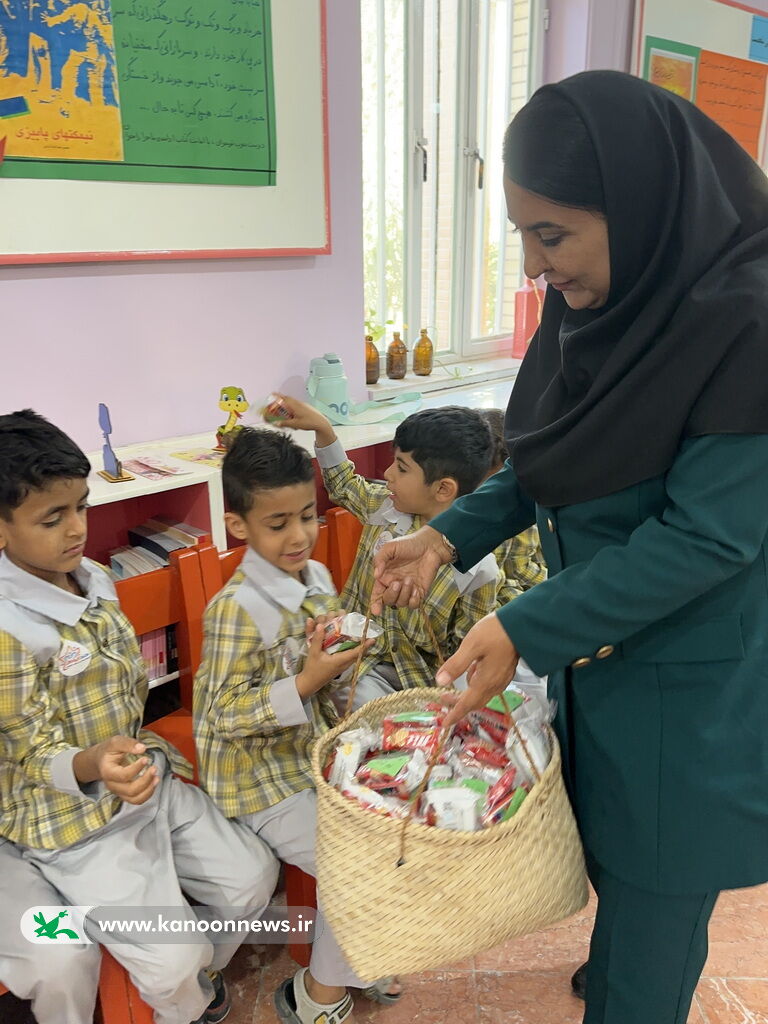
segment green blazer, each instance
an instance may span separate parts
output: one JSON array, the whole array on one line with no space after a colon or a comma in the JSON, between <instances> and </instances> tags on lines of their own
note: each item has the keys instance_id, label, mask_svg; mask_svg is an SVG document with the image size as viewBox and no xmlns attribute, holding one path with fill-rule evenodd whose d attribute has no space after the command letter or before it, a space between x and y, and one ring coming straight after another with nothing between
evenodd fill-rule
<instances>
[{"instance_id":1,"label":"green blazer","mask_svg":"<svg viewBox=\"0 0 768 1024\"><path fill-rule=\"evenodd\" d=\"M510 638L535 673L549 676L550 696L559 703L555 725L563 748L566 775L585 846L603 868L630 884L653 892L686 894L759 884L768 877L768 436L714 435L685 441L668 473L598 499L556 508L537 507L521 490L510 464L430 524L448 537L467 566L536 520L550 577L497 612Z\"/></svg>"}]
</instances>

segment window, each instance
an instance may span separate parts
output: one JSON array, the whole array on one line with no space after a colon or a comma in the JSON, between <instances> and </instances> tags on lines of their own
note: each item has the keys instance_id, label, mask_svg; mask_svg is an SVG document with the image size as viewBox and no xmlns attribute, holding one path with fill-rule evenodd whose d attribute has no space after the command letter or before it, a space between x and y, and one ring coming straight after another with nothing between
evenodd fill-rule
<instances>
[{"instance_id":1,"label":"window","mask_svg":"<svg viewBox=\"0 0 768 1024\"><path fill-rule=\"evenodd\" d=\"M438 351L457 357L494 353L513 328L514 294L522 279L521 245L507 222L502 185L502 141L506 125L529 95L532 0L361 0L362 32L365 306L379 324L391 320L411 345L426 326Z\"/></svg>"}]
</instances>

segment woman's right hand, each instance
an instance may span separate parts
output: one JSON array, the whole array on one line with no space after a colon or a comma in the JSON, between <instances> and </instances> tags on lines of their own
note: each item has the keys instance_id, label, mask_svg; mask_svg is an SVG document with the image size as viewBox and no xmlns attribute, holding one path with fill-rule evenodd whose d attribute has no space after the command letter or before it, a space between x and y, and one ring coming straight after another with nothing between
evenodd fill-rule
<instances>
[{"instance_id":1,"label":"woman's right hand","mask_svg":"<svg viewBox=\"0 0 768 1024\"><path fill-rule=\"evenodd\" d=\"M372 595L372 613L380 616L383 605L416 608L423 602L430 590L440 565L451 563L450 552L439 532L428 526L424 526L413 534L384 544L377 553L374 560L374 583Z\"/></svg>"}]
</instances>

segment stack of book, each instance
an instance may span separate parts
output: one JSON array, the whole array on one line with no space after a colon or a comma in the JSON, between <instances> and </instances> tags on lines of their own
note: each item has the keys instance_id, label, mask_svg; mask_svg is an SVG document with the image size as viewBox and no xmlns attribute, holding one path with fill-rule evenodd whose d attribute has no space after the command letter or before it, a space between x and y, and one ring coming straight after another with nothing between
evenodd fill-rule
<instances>
[{"instance_id":1,"label":"stack of book","mask_svg":"<svg viewBox=\"0 0 768 1024\"><path fill-rule=\"evenodd\" d=\"M208 533L188 524L175 522L169 517L159 516L148 520L143 524L128 530L129 545L124 545L110 551L110 563L115 576L121 580L168 565L170 552L195 545Z\"/></svg>"}]
</instances>

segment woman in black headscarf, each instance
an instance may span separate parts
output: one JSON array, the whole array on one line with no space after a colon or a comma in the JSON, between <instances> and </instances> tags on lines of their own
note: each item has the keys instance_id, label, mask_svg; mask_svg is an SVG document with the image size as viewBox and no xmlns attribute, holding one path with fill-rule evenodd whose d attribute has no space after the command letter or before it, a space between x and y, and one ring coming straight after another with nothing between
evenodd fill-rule
<instances>
[{"instance_id":1,"label":"woman in black headscarf","mask_svg":"<svg viewBox=\"0 0 768 1024\"><path fill-rule=\"evenodd\" d=\"M502 471L420 531L384 547L377 557L378 601L416 605L428 591L438 564L472 565L484 554L537 520L550 578L475 625L437 679L445 685L469 668L471 681L451 717L481 706L508 684L520 656L550 683L567 778L599 901L586 975L586 1024L684 1024L707 953L707 925L719 891L768 881L768 214L767 178L733 139L687 101L638 79L615 72L588 72L540 90L510 124L505 142L505 189L510 217L523 236L526 275L548 281L542 321L520 369L507 410L506 431L511 457Z\"/></svg>"}]
</instances>

